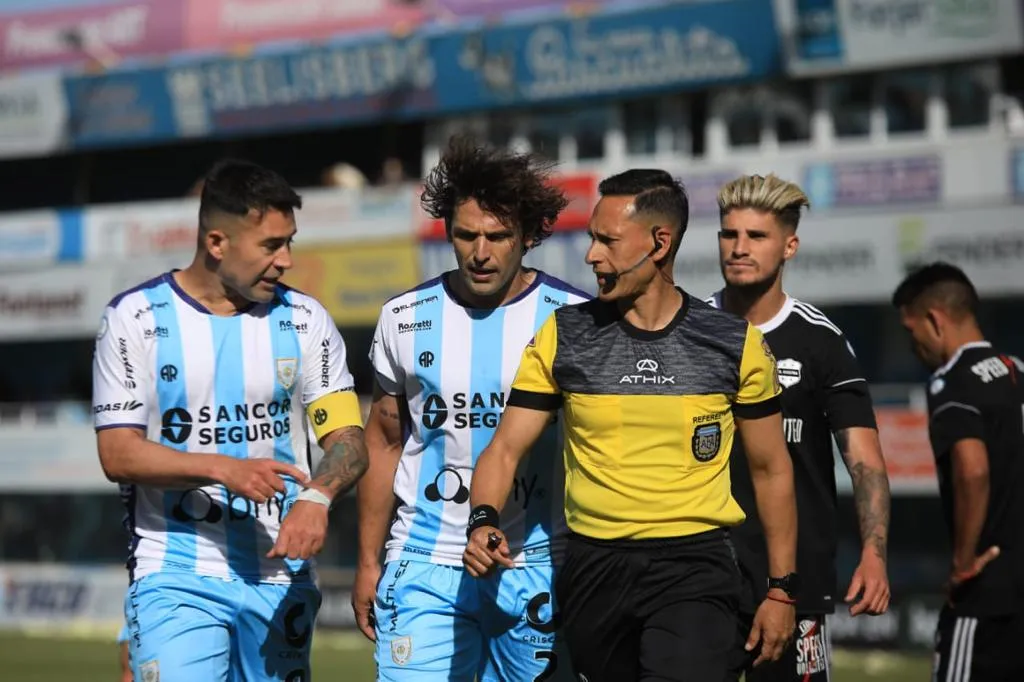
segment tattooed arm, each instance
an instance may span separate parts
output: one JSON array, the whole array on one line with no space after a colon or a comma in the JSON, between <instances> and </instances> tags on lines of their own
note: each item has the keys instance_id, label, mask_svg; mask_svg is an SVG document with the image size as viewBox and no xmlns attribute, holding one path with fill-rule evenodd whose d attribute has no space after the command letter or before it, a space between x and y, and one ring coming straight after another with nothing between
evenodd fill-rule
<instances>
[{"instance_id":1,"label":"tattooed arm","mask_svg":"<svg viewBox=\"0 0 1024 682\"><path fill-rule=\"evenodd\" d=\"M331 431L320 440L324 455L312 479L306 487L316 491L332 500L348 491L368 469L368 459L362 428L355 426L344 426ZM274 545L266 556L270 558L308 559L321 551L325 541L328 525L328 505L316 501L299 498L289 508L282 522Z\"/></svg>"},{"instance_id":2,"label":"tattooed arm","mask_svg":"<svg viewBox=\"0 0 1024 682\"><path fill-rule=\"evenodd\" d=\"M316 487L332 499L342 495L354 486L367 470L369 461L362 427L351 426L338 429L325 436L322 443L324 454L310 483L310 487Z\"/></svg>"},{"instance_id":3,"label":"tattooed arm","mask_svg":"<svg viewBox=\"0 0 1024 682\"><path fill-rule=\"evenodd\" d=\"M887 547L890 511L890 492L887 474L876 428L852 427L837 430L834 435L852 480L854 497L862 540L862 558L846 596L846 602L853 602L863 590L860 600L850 608L852 616L865 612L871 614L883 613L887 608L890 594L886 572Z\"/></svg>"}]
</instances>

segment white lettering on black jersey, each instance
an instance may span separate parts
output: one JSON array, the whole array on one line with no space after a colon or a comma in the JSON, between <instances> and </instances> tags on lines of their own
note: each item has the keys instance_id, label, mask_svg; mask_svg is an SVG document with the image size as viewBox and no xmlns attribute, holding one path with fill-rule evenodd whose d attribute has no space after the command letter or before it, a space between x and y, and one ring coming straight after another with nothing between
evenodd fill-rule
<instances>
[{"instance_id":1,"label":"white lettering on black jersey","mask_svg":"<svg viewBox=\"0 0 1024 682\"><path fill-rule=\"evenodd\" d=\"M799 515L797 569L802 581L799 610L809 614L832 613L836 587L836 489L832 440L834 431L853 427L875 428L875 419L867 384L851 347L840 329L815 307L788 296L776 317L759 326L777 360L779 381L783 388L781 399L784 432L792 459ZM748 466L741 441L736 439L731 456L732 494L747 514L747 521L734 531L739 558L751 576L758 576L755 585L757 603L763 598L767 573L767 553ZM720 293L707 300L720 308Z\"/></svg>"},{"instance_id":2,"label":"white lettering on black jersey","mask_svg":"<svg viewBox=\"0 0 1024 682\"><path fill-rule=\"evenodd\" d=\"M965 584L954 597L958 614L974 617L1021 611L1024 607L1024 364L1018 356L997 352L988 342L974 342L962 346L945 366L934 372L928 388L929 434L935 458L944 517L952 545L954 521L953 449L960 440L975 439L984 442L989 464L989 504L979 542L978 554L993 545L999 546L1002 552L978 577Z\"/></svg>"}]
</instances>

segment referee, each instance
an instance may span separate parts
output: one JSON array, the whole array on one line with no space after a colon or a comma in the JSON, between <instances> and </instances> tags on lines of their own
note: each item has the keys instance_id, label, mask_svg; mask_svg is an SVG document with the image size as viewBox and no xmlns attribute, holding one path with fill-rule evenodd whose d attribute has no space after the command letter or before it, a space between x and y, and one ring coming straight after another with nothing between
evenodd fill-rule
<instances>
[{"instance_id":1,"label":"referee","mask_svg":"<svg viewBox=\"0 0 1024 682\"><path fill-rule=\"evenodd\" d=\"M957 266L936 262L912 272L894 292L893 303L912 338L915 355L933 372L928 388L929 433L936 462L943 513L951 539L952 559L948 599L938 619L934 680L1005 682L1024 680L1024 659L1020 651L1024 636L1024 369L1021 358L997 351L984 338L975 317L978 299L974 286Z\"/></svg>"},{"instance_id":2,"label":"referee","mask_svg":"<svg viewBox=\"0 0 1024 682\"><path fill-rule=\"evenodd\" d=\"M778 658L794 631L793 596L781 588L795 584L796 513L791 462L783 436L775 362L759 330L743 320L715 309L672 284L673 262L688 221L688 202L683 187L663 170L632 170L604 180L590 224L592 243L587 255L600 287L598 299L556 310L525 349L500 425L476 465L465 564L472 575L484 575L496 566L511 566L499 516L522 459L559 408L563 409L566 519L571 532L566 555L558 570L556 592L574 669L581 680L627 682L640 679L721 681L727 679L730 659L740 635L738 620L741 579L727 529L745 518L730 492L729 453L736 430L745 443L768 548L769 572L782 586L769 591L754 620L754 641L761 640L760 661Z\"/></svg>"}]
</instances>

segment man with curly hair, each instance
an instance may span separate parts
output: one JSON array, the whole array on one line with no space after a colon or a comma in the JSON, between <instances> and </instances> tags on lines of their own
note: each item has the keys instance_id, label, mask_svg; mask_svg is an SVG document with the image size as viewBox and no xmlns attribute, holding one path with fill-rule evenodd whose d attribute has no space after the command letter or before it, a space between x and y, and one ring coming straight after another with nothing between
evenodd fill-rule
<instances>
[{"instance_id":1,"label":"man with curly hair","mask_svg":"<svg viewBox=\"0 0 1024 682\"><path fill-rule=\"evenodd\" d=\"M590 298L545 273L522 266L523 255L547 237L568 200L548 182L551 166L531 156L481 147L466 139L455 139L426 181L421 203L429 214L444 221L458 267L385 303L370 350L377 381L366 433L371 464L359 492L359 559L352 601L359 628L375 643L379 680L518 681L572 679L568 659L558 654L559 622L552 576L566 541L560 432L553 419L517 474L501 525L508 542L507 571L475 581L461 566L469 512L469 490L476 460L494 433L523 349L554 309Z\"/></svg>"}]
</instances>

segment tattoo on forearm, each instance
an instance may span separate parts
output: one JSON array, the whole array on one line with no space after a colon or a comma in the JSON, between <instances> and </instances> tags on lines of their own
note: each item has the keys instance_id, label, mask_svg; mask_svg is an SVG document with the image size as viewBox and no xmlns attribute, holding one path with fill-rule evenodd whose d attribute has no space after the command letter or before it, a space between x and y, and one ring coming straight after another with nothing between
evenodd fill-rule
<instances>
[{"instance_id":1,"label":"tattoo on forearm","mask_svg":"<svg viewBox=\"0 0 1024 682\"><path fill-rule=\"evenodd\" d=\"M335 440L326 450L313 478L313 483L328 488L335 496L347 492L359 479L368 468L368 456L361 428L348 428L339 433Z\"/></svg>"},{"instance_id":2,"label":"tattoo on forearm","mask_svg":"<svg viewBox=\"0 0 1024 682\"><path fill-rule=\"evenodd\" d=\"M887 557L887 540L890 516L890 494L888 478L885 471L869 467L862 462L850 462L849 435L845 429L835 433L837 443L844 458L848 463L853 486L854 496L863 546L871 549L884 561Z\"/></svg>"}]
</instances>

